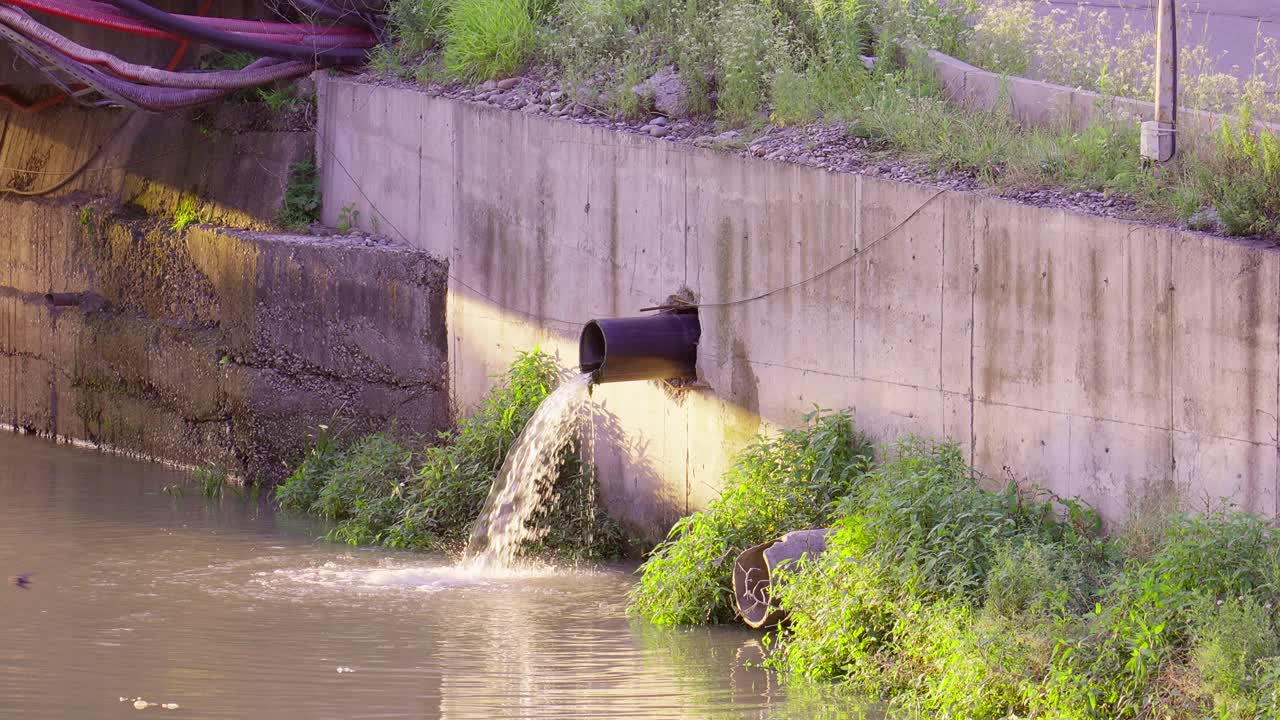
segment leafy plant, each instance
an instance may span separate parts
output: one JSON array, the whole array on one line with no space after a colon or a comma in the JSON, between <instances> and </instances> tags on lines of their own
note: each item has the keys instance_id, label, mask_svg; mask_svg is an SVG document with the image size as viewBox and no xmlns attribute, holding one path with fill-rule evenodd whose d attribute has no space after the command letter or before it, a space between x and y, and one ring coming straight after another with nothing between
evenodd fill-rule
<instances>
[{"instance_id":1,"label":"leafy plant","mask_svg":"<svg viewBox=\"0 0 1280 720\"><path fill-rule=\"evenodd\" d=\"M350 232L354 226L358 225L360 212L353 203L344 206L339 213L338 218L338 222L336 228L342 235Z\"/></svg>"},{"instance_id":2,"label":"leafy plant","mask_svg":"<svg viewBox=\"0 0 1280 720\"><path fill-rule=\"evenodd\" d=\"M859 482L871 458L871 445L854 427L849 413L824 414L816 411L807 416L804 427L785 431L776 437L762 437L740 454L725 479L723 493L704 510L677 521L664 542L654 549L641 569L641 580L631 594L629 611L658 625L730 622L734 618L730 584L734 557L746 548L793 530L827 525L836 500L848 495Z\"/></svg>"},{"instance_id":3,"label":"leafy plant","mask_svg":"<svg viewBox=\"0 0 1280 720\"><path fill-rule=\"evenodd\" d=\"M753 120L766 101L776 52L772 23L768 10L764 5L748 2L730 3L719 16L716 28L717 44L717 69L720 80L717 109L721 118L732 124L744 124Z\"/></svg>"},{"instance_id":4,"label":"leafy plant","mask_svg":"<svg viewBox=\"0 0 1280 720\"><path fill-rule=\"evenodd\" d=\"M440 435L437 445L402 444L381 433L342 443L324 428L296 470L275 493L281 509L311 513L338 521L329 538L353 544L381 544L399 548L432 549L456 548L465 541L510 447L540 403L556 385L559 372L550 358L538 350L520 356L474 415L460 422L456 430ZM599 507L594 479L575 454L567 450L548 511L532 521L549 530L538 546L525 549L578 557L614 557L625 551L625 536Z\"/></svg>"},{"instance_id":5,"label":"leafy plant","mask_svg":"<svg viewBox=\"0 0 1280 720\"><path fill-rule=\"evenodd\" d=\"M303 230L319 220L319 215L322 203L321 193L314 162L309 159L290 165L288 184L286 188L282 205L276 217L276 223L286 229Z\"/></svg>"},{"instance_id":6,"label":"leafy plant","mask_svg":"<svg viewBox=\"0 0 1280 720\"><path fill-rule=\"evenodd\" d=\"M288 111L299 105L303 101L294 92L292 87L283 87L261 88L257 89L257 97L272 113L280 113Z\"/></svg>"},{"instance_id":7,"label":"leafy plant","mask_svg":"<svg viewBox=\"0 0 1280 720\"><path fill-rule=\"evenodd\" d=\"M96 225L95 223L96 211L93 205L86 205L80 208L77 218L80 226L82 235L87 239L91 239L96 232Z\"/></svg>"},{"instance_id":8,"label":"leafy plant","mask_svg":"<svg viewBox=\"0 0 1280 720\"><path fill-rule=\"evenodd\" d=\"M208 212L200 207L195 198L188 196L181 199L174 210L172 223L169 229L174 232L182 232L185 228L194 223L207 221Z\"/></svg>"},{"instance_id":9,"label":"leafy plant","mask_svg":"<svg viewBox=\"0 0 1280 720\"><path fill-rule=\"evenodd\" d=\"M218 71L223 70L242 70L256 59L252 53L236 51L225 51L219 50L205 55L200 64L201 69Z\"/></svg>"}]
</instances>

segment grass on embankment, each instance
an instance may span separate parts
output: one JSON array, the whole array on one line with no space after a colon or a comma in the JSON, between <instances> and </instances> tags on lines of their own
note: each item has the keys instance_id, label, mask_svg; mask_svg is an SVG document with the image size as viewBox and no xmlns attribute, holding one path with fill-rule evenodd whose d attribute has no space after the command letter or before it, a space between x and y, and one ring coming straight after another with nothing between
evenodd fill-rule
<instances>
[{"instance_id":1,"label":"grass on embankment","mask_svg":"<svg viewBox=\"0 0 1280 720\"><path fill-rule=\"evenodd\" d=\"M454 431L443 433L436 444L403 444L384 434L373 434L345 443L323 433L294 473L277 490L276 497L282 509L310 513L338 522L328 538L352 544L378 544L398 548L454 551L464 543L509 449L539 404L558 384L558 369L548 356L538 350L520 355L474 415L460 422ZM528 554L546 553L581 559L618 557L626 550L626 537L598 504L594 478L573 450L566 450L561 472L552 489L548 513L532 520L546 531L536 547L525 548Z\"/></svg>"},{"instance_id":2,"label":"grass on embankment","mask_svg":"<svg viewBox=\"0 0 1280 720\"><path fill-rule=\"evenodd\" d=\"M1015 490L985 491L955 446L905 439L868 472L864 454L832 435L851 436L847 417L836 415L787 434L785 441L764 441L743 455L720 502L680 523L644 566L631 611L664 625L728 621L729 566L734 553L752 544L825 519L835 531L824 556L787 575L779 599L790 619L769 636L771 666L813 679L832 680L893 702L893 706L930 718L1275 718L1280 711L1280 636L1274 619L1280 584L1280 542L1263 518L1225 510L1196 517L1180 514L1137 526L1116 537L1102 537L1096 513L1075 501L1037 498ZM776 497L788 498L786 514L734 499ZM810 464L801 458L816 450L820 457L844 459ZM760 461L779 472L748 471ZM818 468L831 482L818 482L811 469ZM791 490L807 482L809 493Z\"/></svg>"},{"instance_id":3,"label":"grass on embankment","mask_svg":"<svg viewBox=\"0 0 1280 720\"><path fill-rule=\"evenodd\" d=\"M1019 128L1006 112L972 111L945 102L931 73L908 59L900 47L906 42L1000 65L1023 41L1000 17L1021 17L1026 8L986 8L970 3L933 0L401 0L391 0L395 43L375 53L374 67L427 81L476 80L509 75L531 64L550 69L571 98L616 117L644 117L655 110L656 91L649 79L665 72L679 78L684 116L716 118L722 126L744 128L749 136L773 126L837 121L887 155L925 164L929 169L964 172L1000 189L1050 188L1111 192L1134 201L1140 217L1233 235L1280 235L1280 143L1272 133L1245 132L1257 92L1242 94L1234 108L1246 119L1238 126L1200 137L1183 130L1179 161L1153 170L1142 165L1136 123L1104 116L1083 132ZM864 67L864 54L881 58L874 71ZM1107 77L1091 85L1108 89ZM977 12L977 30L966 20Z\"/></svg>"}]
</instances>

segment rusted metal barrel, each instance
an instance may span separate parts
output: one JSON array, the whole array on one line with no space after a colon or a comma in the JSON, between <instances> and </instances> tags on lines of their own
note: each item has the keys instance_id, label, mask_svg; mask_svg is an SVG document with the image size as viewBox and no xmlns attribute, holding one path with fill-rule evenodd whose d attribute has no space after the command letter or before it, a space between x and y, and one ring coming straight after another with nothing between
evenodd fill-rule
<instances>
[{"instance_id":1,"label":"rusted metal barrel","mask_svg":"<svg viewBox=\"0 0 1280 720\"><path fill-rule=\"evenodd\" d=\"M676 311L640 317L597 319L586 323L580 337L580 370L594 374L596 383L644 380L694 379L696 375L696 356L701 327L696 312Z\"/></svg>"}]
</instances>

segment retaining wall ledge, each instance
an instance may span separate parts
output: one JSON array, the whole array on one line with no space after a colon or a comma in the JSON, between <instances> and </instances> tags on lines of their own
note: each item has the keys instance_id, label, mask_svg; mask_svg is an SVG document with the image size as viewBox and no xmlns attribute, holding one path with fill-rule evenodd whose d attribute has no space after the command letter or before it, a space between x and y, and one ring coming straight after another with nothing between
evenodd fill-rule
<instances>
[{"instance_id":1,"label":"retaining wall ledge","mask_svg":"<svg viewBox=\"0 0 1280 720\"><path fill-rule=\"evenodd\" d=\"M988 194L960 192L755 159L340 78L321 78L319 148L326 222L353 205L363 226L395 227L408 243L449 259L448 362L454 409L473 409L517 352L539 344L573 367L580 325L593 318L632 315L685 288L705 304L732 301L778 290L758 300L703 307L698 367L703 386L677 391L658 383L610 383L593 389L595 457L605 497L615 515L655 539L677 518L715 498L732 457L760 430L798 424L814 407L855 408L859 426L881 441L912 433L953 440L996 487L1011 479L1091 502L1112 525L1156 505L1205 506L1223 499L1272 517L1280 475L1280 251L1272 247L1011 202Z\"/></svg>"}]
</instances>

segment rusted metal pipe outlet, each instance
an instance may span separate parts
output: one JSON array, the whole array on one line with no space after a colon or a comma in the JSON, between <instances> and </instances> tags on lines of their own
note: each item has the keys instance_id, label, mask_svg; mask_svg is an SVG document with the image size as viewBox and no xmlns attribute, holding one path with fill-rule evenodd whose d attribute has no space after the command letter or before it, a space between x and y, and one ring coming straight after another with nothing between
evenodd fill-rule
<instances>
[{"instance_id":1,"label":"rusted metal pipe outlet","mask_svg":"<svg viewBox=\"0 0 1280 720\"><path fill-rule=\"evenodd\" d=\"M678 310L641 317L598 319L588 322L581 332L579 349L580 371L594 374L594 382L599 383L646 380L692 380L696 378L697 347L700 336L700 324L696 311Z\"/></svg>"},{"instance_id":2,"label":"rusted metal pipe outlet","mask_svg":"<svg viewBox=\"0 0 1280 720\"><path fill-rule=\"evenodd\" d=\"M93 313L105 309L107 304L105 299L93 292L50 292L43 295L46 304L56 313L62 312L66 308L77 307L82 313Z\"/></svg>"},{"instance_id":3,"label":"rusted metal pipe outlet","mask_svg":"<svg viewBox=\"0 0 1280 720\"><path fill-rule=\"evenodd\" d=\"M55 293L51 292L45 294L44 298L47 304L56 307L64 307L79 306L84 298L85 293L69 292Z\"/></svg>"}]
</instances>

